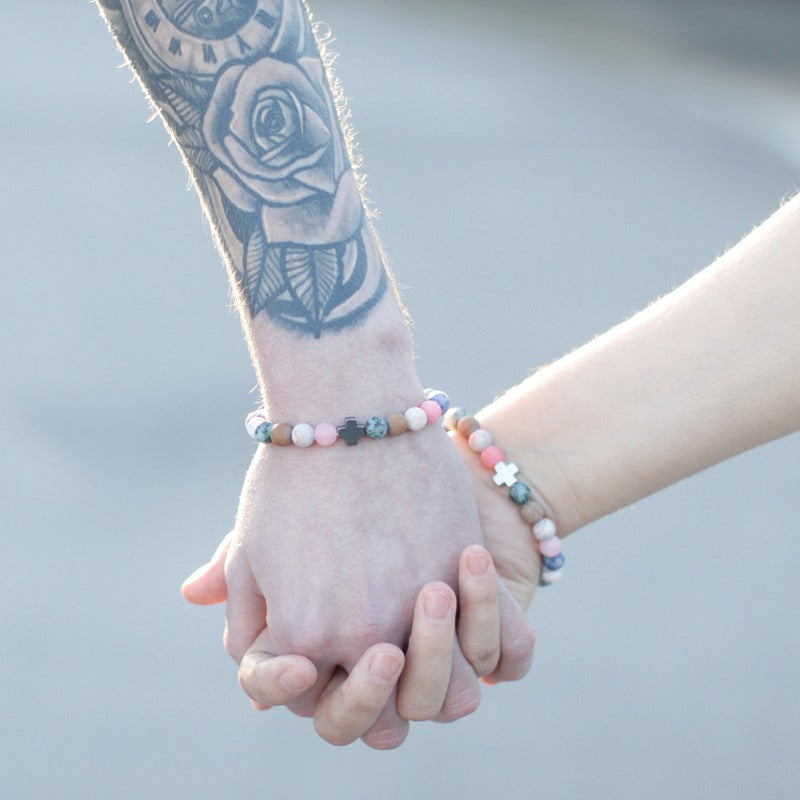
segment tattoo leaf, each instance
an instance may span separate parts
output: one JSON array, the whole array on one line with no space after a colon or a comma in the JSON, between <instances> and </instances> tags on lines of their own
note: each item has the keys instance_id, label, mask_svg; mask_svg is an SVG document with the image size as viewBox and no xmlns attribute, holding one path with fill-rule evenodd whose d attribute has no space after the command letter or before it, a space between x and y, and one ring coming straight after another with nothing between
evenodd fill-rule
<instances>
[{"instance_id":1,"label":"tattoo leaf","mask_svg":"<svg viewBox=\"0 0 800 800\"><path fill-rule=\"evenodd\" d=\"M162 98L184 124L197 127L201 124L203 114L210 100L210 93L205 87L178 76L162 76L158 82Z\"/></svg>"},{"instance_id":2,"label":"tattoo leaf","mask_svg":"<svg viewBox=\"0 0 800 800\"><path fill-rule=\"evenodd\" d=\"M193 127L185 126L176 131L176 138L180 147L185 154L187 159L199 169L203 174L211 174L218 165L217 161L209 151L199 130Z\"/></svg>"},{"instance_id":3,"label":"tattoo leaf","mask_svg":"<svg viewBox=\"0 0 800 800\"><path fill-rule=\"evenodd\" d=\"M367 273L367 257L363 237L359 237L346 243L343 256L343 289L347 296L358 291L365 281Z\"/></svg>"},{"instance_id":4,"label":"tattoo leaf","mask_svg":"<svg viewBox=\"0 0 800 800\"><path fill-rule=\"evenodd\" d=\"M280 270L280 249L273 247L268 247L262 229L258 227L251 232L245 247L243 281L245 292L252 316L264 309L268 302L279 294L283 287L283 280Z\"/></svg>"},{"instance_id":5,"label":"tattoo leaf","mask_svg":"<svg viewBox=\"0 0 800 800\"><path fill-rule=\"evenodd\" d=\"M327 306L332 297L337 286L340 270L338 248L303 248L290 246L286 248L284 260L284 274L292 296L300 303L315 335L319 335L326 312Z\"/></svg>"}]
</instances>

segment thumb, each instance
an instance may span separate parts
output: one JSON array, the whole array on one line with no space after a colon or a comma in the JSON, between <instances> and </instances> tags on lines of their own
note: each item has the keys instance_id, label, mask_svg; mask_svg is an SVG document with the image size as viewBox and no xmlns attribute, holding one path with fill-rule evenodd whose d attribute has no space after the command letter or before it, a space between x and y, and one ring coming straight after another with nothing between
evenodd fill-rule
<instances>
[{"instance_id":1,"label":"thumb","mask_svg":"<svg viewBox=\"0 0 800 800\"><path fill-rule=\"evenodd\" d=\"M186 600L192 603L200 605L206 605L224 602L227 598L227 587L224 566L233 533L231 530L222 540L210 560L191 574L183 583L181 587L181 592Z\"/></svg>"}]
</instances>

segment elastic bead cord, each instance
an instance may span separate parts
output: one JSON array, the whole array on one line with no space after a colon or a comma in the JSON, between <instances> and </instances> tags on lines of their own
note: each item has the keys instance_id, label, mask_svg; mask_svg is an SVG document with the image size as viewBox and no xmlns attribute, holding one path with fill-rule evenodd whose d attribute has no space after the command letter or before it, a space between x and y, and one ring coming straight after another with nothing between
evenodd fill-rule
<instances>
[{"instance_id":1,"label":"elastic bead cord","mask_svg":"<svg viewBox=\"0 0 800 800\"><path fill-rule=\"evenodd\" d=\"M323 422L313 425L306 423L289 424L268 422L264 409L257 409L246 416L245 425L248 435L258 443L305 448L315 445L323 447L331 446L341 439L349 446L357 445L362 438L378 440L403 434L410 431L421 431L426 427L437 422L449 408L450 402L446 394L438 390L426 390L426 399L419 405L385 416L372 415L362 424L353 417L346 417L342 425L337 426L329 422Z\"/></svg>"},{"instance_id":2,"label":"elastic bead cord","mask_svg":"<svg viewBox=\"0 0 800 800\"><path fill-rule=\"evenodd\" d=\"M521 478L517 465L512 462L506 462L504 452L495 445L489 432L482 428L476 419L460 408L454 407L445 411L444 424L447 430L456 433L466 439L470 448L479 454L481 463L486 469L492 471L494 484L499 487L507 486L509 499L518 507L522 518L531 528L541 558L540 586L548 586L561 578L565 560L561 541L558 537L555 524L547 515L544 506L533 497L532 486Z\"/></svg>"}]
</instances>

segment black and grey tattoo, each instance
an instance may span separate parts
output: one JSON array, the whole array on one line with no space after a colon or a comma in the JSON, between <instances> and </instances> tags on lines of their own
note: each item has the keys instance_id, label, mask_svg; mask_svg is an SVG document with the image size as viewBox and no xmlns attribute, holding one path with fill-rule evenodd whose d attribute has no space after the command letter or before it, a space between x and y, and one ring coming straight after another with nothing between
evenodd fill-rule
<instances>
[{"instance_id":1,"label":"black and grey tattoo","mask_svg":"<svg viewBox=\"0 0 800 800\"><path fill-rule=\"evenodd\" d=\"M339 329L361 321L387 289L387 279L381 256L364 218L363 205L325 69L302 0L99 0L107 20L182 150L200 190L209 205L251 315L265 312L277 323L318 337L325 331Z\"/></svg>"}]
</instances>

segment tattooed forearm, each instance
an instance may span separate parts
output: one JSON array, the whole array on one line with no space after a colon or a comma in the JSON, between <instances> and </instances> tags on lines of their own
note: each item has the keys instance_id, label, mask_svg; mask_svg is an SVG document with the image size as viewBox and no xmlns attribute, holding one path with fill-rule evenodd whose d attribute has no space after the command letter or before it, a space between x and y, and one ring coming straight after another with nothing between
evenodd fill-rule
<instances>
[{"instance_id":1,"label":"tattooed forearm","mask_svg":"<svg viewBox=\"0 0 800 800\"><path fill-rule=\"evenodd\" d=\"M362 321L386 289L387 279L379 252L365 222L363 206L323 63L301 0L98 0L102 11L144 87L153 100L184 155L251 316L263 312L280 325L315 335Z\"/></svg>"}]
</instances>

